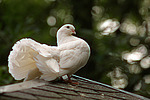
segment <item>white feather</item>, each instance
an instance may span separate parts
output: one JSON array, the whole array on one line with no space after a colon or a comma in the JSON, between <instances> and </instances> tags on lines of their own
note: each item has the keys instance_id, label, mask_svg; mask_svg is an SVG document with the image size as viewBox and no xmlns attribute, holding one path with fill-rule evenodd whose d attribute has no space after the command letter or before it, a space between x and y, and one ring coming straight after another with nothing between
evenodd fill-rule
<instances>
[{"instance_id":1,"label":"white feather","mask_svg":"<svg viewBox=\"0 0 150 100\"><path fill-rule=\"evenodd\" d=\"M39 69L42 74L44 68L48 66L52 69L50 70L57 70L60 68L57 66L56 65L57 69L52 65L51 67L50 63L46 62L49 60L55 60L59 59L59 50L55 49L57 48L55 47L48 46L44 44L41 44L31 39L23 39L19 41L13 46L13 50L10 53L9 58L8 56L8 61L9 71L13 77L17 80L20 80L26 77L31 78L27 76L31 75L29 73L34 70L35 70ZM37 66L37 64L40 65L45 65L43 66ZM42 58L39 58L41 54ZM36 57L39 60L35 60ZM44 60L47 58L48 60ZM27 78L25 79L28 80Z\"/></svg>"},{"instance_id":2,"label":"white feather","mask_svg":"<svg viewBox=\"0 0 150 100\"><path fill-rule=\"evenodd\" d=\"M64 44L59 47L60 50L62 50L60 53L60 66L61 64L60 68L61 66L60 75L62 75L69 74L70 75L74 73L81 68L84 67L88 60L89 59L90 51L88 44L84 41L79 38L75 41L74 41Z\"/></svg>"},{"instance_id":3,"label":"white feather","mask_svg":"<svg viewBox=\"0 0 150 100\"><path fill-rule=\"evenodd\" d=\"M39 77L44 80L49 81L53 80L60 76L66 75L70 75L74 73L81 68L86 64L89 58L90 54L90 49L88 44L83 40L72 35L72 33L75 29L73 25L67 24L65 25L64 25L58 30L57 35L57 42L58 46L49 46L45 44L41 44L31 39L22 39L15 44L12 49L8 58L9 73L17 80L25 79L26 80L30 80Z\"/></svg>"}]
</instances>

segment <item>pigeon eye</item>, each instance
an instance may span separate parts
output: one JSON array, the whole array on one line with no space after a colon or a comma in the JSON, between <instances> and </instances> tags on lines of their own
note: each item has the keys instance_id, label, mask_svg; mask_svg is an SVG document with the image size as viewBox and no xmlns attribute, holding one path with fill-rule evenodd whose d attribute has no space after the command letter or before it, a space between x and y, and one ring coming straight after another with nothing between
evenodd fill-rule
<instances>
[{"instance_id":1,"label":"pigeon eye","mask_svg":"<svg viewBox=\"0 0 150 100\"><path fill-rule=\"evenodd\" d=\"M68 30L70 27L71 26L67 26Z\"/></svg>"}]
</instances>

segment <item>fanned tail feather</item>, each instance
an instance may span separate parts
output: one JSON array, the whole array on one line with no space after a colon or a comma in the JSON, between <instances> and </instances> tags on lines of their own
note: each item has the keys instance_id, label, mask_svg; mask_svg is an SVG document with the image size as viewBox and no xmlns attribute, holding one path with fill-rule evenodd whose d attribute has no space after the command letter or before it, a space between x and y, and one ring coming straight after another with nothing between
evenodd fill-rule
<instances>
[{"instance_id":1,"label":"fanned tail feather","mask_svg":"<svg viewBox=\"0 0 150 100\"><path fill-rule=\"evenodd\" d=\"M37 77L41 76L42 79L48 80L53 80L55 75L56 77L57 75L55 74L57 74L59 69L58 62L56 61L58 58L59 57L54 55L58 55L59 51L58 53L57 50L52 50L57 48L55 47L48 46L44 44L41 44L31 39L22 39L16 43L13 47L8 58L9 73L17 80L20 80L25 78L25 80L28 80L33 79ZM52 77L49 77L50 76Z\"/></svg>"}]
</instances>

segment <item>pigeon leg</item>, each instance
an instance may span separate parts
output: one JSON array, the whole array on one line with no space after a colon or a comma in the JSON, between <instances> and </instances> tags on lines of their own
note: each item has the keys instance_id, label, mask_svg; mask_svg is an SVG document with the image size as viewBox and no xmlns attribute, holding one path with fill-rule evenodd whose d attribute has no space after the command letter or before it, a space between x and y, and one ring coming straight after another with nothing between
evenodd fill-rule
<instances>
[{"instance_id":1,"label":"pigeon leg","mask_svg":"<svg viewBox=\"0 0 150 100\"><path fill-rule=\"evenodd\" d=\"M70 76L67 74L66 76L68 77L64 79L62 75L60 78L60 79L64 81L65 83L69 83L73 85L79 85L79 82L74 82L72 81Z\"/></svg>"},{"instance_id":2,"label":"pigeon leg","mask_svg":"<svg viewBox=\"0 0 150 100\"><path fill-rule=\"evenodd\" d=\"M74 82L72 81L70 76L67 74L68 78L68 83L70 83L74 85L79 85L79 82Z\"/></svg>"}]
</instances>

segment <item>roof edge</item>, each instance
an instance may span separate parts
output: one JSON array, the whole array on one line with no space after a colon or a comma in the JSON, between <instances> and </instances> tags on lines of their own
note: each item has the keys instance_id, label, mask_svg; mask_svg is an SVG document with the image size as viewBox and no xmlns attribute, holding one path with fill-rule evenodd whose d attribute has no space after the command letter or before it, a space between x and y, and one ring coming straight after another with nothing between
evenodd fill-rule
<instances>
[{"instance_id":1,"label":"roof edge","mask_svg":"<svg viewBox=\"0 0 150 100\"><path fill-rule=\"evenodd\" d=\"M93 83L99 85L112 89L123 93L137 97L145 100L150 100L150 99L147 98L140 95L129 92L127 92L127 91L115 88L109 85L108 85L95 81L85 78L81 77L82 76L73 75L72 74L73 78L82 80Z\"/></svg>"}]
</instances>

